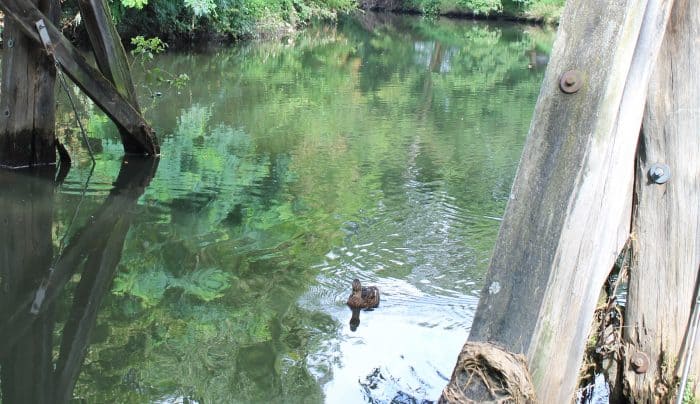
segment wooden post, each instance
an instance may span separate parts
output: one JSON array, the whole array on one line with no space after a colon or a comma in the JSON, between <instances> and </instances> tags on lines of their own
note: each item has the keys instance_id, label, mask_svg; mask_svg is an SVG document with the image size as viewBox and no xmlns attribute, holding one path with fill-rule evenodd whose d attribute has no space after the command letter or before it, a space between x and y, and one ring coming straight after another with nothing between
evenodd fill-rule
<instances>
[{"instance_id":1,"label":"wooden post","mask_svg":"<svg viewBox=\"0 0 700 404\"><path fill-rule=\"evenodd\" d=\"M695 0L676 0L663 45L650 86L637 159L635 191L637 204L634 211L632 245L633 256L623 332L625 351L623 390L629 402L670 402L675 400L682 349L692 307L700 262L700 140L700 16L700 3ZM653 183L648 174L654 163L666 164L670 169L670 180L662 184ZM700 379L699 352L696 345L690 388L696 393Z\"/></svg>"},{"instance_id":2,"label":"wooden post","mask_svg":"<svg viewBox=\"0 0 700 404\"><path fill-rule=\"evenodd\" d=\"M629 234L635 154L649 78L661 44L672 1L624 0L569 0L565 8L512 191L489 268L489 272L468 340L496 343L512 353L525 353L539 403L566 403L573 399L578 373L600 290Z\"/></svg>"},{"instance_id":3,"label":"wooden post","mask_svg":"<svg viewBox=\"0 0 700 404\"><path fill-rule=\"evenodd\" d=\"M123 45L111 17L108 6L104 0L80 0L78 3L83 20L86 26L98 67L103 74L113 83L117 91L129 101L136 110L140 110L134 86L131 77L130 68Z\"/></svg>"},{"instance_id":4,"label":"wooden post","mask_svg":"<svg viewBox=\"0 0 700 404\"><path fill-rule=\"evenodd\" d=\"M24 167L40 164L55 164L55 102L54 87L56 71L52 60L23 33L18 25L11 19L6 19L3 33L5 48L3 59L2 84L0 88L0 160L0 167ZM43 0L39 3L33 2L53 21L57 21L61 9L57 0Z\"/></svg>"},{"instance_id":5,"label":"wooden post","mask_svg":"<svg viewBox=\"0 0 700 404\"><path fill-rule=\"evenodd\" d=\"M37 31L36 22L44 19L45 28L52 43L52 51L63 70L129 137L129 142L124 142L125 152L135 154L142 154L155 155L159 154L159 146L153 130L138 111L115 87L101 72L90 65L80 53L45 16L37 7L30 3L20 0L0 0L0 7L9 19L13 19L25 35L34 40L38 47L43 47Z\"/></svg>"},{"instance_id":6,"label":"wooden post","mask_svg":"<svg viewBox=\"0 0 700 404\"><path fill-rule=\"evenodd\" d=\"M130 68L123 45L111 17L108 6L104 0L80 0L78 4L87 30L98 67L105 76L115 87L118 93L128 101L138 113L141 113L135 89L132 81ZM125 150L137 150L138 148L124 128L120 128L120 134Z\"/></svg>"}]
</instances>

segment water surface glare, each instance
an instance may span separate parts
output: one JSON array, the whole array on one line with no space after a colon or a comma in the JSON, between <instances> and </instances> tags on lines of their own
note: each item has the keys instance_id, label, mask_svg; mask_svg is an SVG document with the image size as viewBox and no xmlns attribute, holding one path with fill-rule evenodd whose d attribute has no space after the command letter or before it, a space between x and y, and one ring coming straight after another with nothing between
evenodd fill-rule
<instances>
[{"instance_id":1,"label":"water surface glare","mask_svg":"<svg viewBox=\"0 0 700 404\"><path fill-rule=\"evenodd\" d=\"M321 25L280 41L162 54L152 61L135 61L133 69L144 112L157 131L163 154L158 162L123 157L118 133L102 114L82 99L83 112L98 159L92 172L70 113L59 115L59 132L76 161L65 179L54 185L55 173L36 172L37 182L5 172L0 180L14 191L0 194L6 237L24 235L34 242L4 244L7 259L0 275L0 334L11 342L0 352L3 402L50 393L59 400L79 399L88 402L308 403L413 402L434 401L439 397L468 333L538 92L553 34L533 27L441 19L435 21L368 13L339 21L337 26ZM381 289L381 305L375 310L361 312L358 328L350 328L351 311L345 304L354 278ZM34 388L18 380L39 380L22 363L45 363L47 385ZM183 87L167 81L184 73L190 78ZM34 216L33 226L11 218ZM30 261L33 269L16 272Z\"/></svg>"}]
</instances>

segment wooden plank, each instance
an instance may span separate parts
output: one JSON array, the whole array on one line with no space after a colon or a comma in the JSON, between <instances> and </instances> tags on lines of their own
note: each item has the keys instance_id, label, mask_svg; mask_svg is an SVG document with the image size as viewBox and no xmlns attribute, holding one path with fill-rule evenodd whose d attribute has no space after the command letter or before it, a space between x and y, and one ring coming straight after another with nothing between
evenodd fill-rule
<instances>
[{"instance_id":1,"label":"wooden plank","mask_svg":"<svg viewBox=\"0 0 700 404\"><path fill-rule=\"evenodd\" d=\"M86 61L75 48L47 18L30 2L19 0L0 0L0 7L7 16L15 20L22 32L41 46L35 23L40 20L44 20L47 30L53 44L53 53L64 71L118 126L122 130L126 131L130 136L123 140L124 148L126 153L155 155L159 154L159 147L153 130L140 114L116 89L108 79Z\"/></svg>"},{"instance_id":2,"label":"wooden plank","mask_svg":"<svg viewBox=\"0 0 700 404\"><path fill-rule=\"evenodd\" d=\"M628 238L631 210L634 158L649 75L661 42L671 1L623 0L570 0L565 7L552 54L494 252L469 339L496 343L513 352L526 354L539 402L564 402L572 400L581 361L599 292L619 251ZM580 71L584 81L583 87L576 94L563 94L558 85L561 75L572 68Z\"/></svg>"},{"instance_id":3,"label":"wooden plank","mask_svg":"<svg viewBox=\"0 0 700 404\"><path fill-rule=\"evenodd\" d=\"M9 19L5 23L3 35L6 48L3 53L3 66L0 105L0 166L17 168L40 164L55 164L55 101L54 86L56 72L52 61L23 34L15 22ZM50 18L57 18L58 1L41 1L40 5Z\"/></svg>"},{"instance_id":4,"label":"wooden plank","mask_svg":"<svg viewBox=\"0 0 700 404\"><path fill-rule=\"evenodd\" d=\"M113 23L109 8L104 0L79 0L80 12L87 30L98 67L105 77L113 83L117 91L128 100L135 109L140 112L136 92L132 81L130 68L125 51L118 33Z\"/></svg>"},{"instance_id":5,"label":"wooden plank","mask_svg":"<svg viewBox=\"0 0 700 404\"><path fill-rule=\"evenodd\" d=\"M623 366L627 397L630 402L668 402L675 401L677 379L684 337L689 321L700 262L700 134L700 42L700 3L695 0L676 0L660 56L650 84L637 161L635 189L637 204L633 221L633 255L623 335L626 346L626 360ZM653 163L664 163L670 167L671 179L662 185L650 181L647 173ZM649 360L648 371L637 374L629 361L639 352L644 353ZM691 389L697 393L700 373L698 349L696 346Z\"/></svg>"},{"instance_id":6,"label":"wooden plank","mask_svg":"<svg viewBox=\"0 0 700 404\"><path fill-rule=\"evenodd\" d=\"M112 83L120 94L129 101L137 112L141 113L135 89L131 77L130 67L120 38L112 20L109 9L104 0L79 0L78 5L88 33L97 65L100 70ZM123 143L127 141L129 135L124 129L120 129L121 138Z\"/></svg>"}]
</instances>

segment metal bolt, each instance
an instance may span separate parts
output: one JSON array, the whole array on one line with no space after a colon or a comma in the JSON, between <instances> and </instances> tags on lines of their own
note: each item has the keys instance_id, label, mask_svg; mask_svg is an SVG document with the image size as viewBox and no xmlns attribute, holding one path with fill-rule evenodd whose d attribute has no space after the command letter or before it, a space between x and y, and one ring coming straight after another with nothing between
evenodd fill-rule
<instances>
[{"instance_id":1,"label":"metal bolt","mask_svg":"<svg viewBox=\"0 0 700 404\"><path fill-rule=\"evenodd\" d=\"M571 70L566 72L561 76L560 83L560 87L561 91L565 93L570 94L577 92L582 86L584 81L583 76L579 71L575 70Z\"/></svg>"},{"instance_id":2,"label":"metal bolt","mask_svg":"<svg viewBox=\"0 0 700 404\"><path fill-rule=\"evenodd\" d=\"M636 352L631 359L631 364L634 371L639 374L647 372L649 367L649 359L647 355L643 352Z\"/></svg>"},{"instance_id":3,"label":"metal bolt","mask_svg":"<svg viewBox=\"0 0 700 404\"><path fill-rule=\"evenodd\" d=\"M14 40L15 39L11 38L9 39L8 39L7 43L7 47L9 48L13 48L14 46Z\"/></svg>"},{"instance_id":4,"label":"metal bolt","mask_svg":"<svg viewBox=\"0 0 700 404\"><path fill-rule=\"evenodd\" d=\"M649 179L653 182L657 184L662 184L668 181L671 176L671 172L669 166L665 164L659 163L655 163L650 166L648 173Z\"/></svg>"}]
</instances>

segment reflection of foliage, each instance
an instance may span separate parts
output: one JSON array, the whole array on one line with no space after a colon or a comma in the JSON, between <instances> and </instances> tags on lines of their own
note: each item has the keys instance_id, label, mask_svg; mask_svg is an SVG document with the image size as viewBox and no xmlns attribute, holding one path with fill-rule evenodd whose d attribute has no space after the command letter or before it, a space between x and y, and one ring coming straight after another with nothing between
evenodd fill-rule
<instances>
[{"instance_id":1,"label":"reflection of foliage","mask_svg":"<svg viewBox=\"0 0 700 404\"><path fill-rule=\"evenodd\" d=\"M453 225L444 227L470 261L455 263L466 277L478 278L484 269L497 232L497 222L482 220L481 216L500 217L505 206L542 73L528 68L530 53L547 51L547 34L505 26L399 19L368 29L353 21L342 21L340 28L318 27L286 43L262 43L244 48L211 52L155 55L152 63L174 72L191 74L193 84L187 96L166 95L146 113L160 135L162 155L156 175L142 198L125 246L118 276L99 319L102 331L95 339L75 394L89 402L155 402L184 398L205 402L237 402L322 401L321 383L331 377L328 362L314 361L315 352L330 353L338 325L331 317L301 308L298 300L318 275L316 266L327 252L356 236L348 223L389 230L408 248L427 240L381 215L391 208L408 212L400 220L418 224L416 216ZM83 211L98 205L119 166L120 147L116 135L107 142L94 176L96 191L88 194ZM439 195L469 214L462 223L453 223L430 196ZM415 267L384 262L383 273L406 277ZM107 121L94 111L89 121L97 134ZM151 87L156 80L140 70L135 72L139 81ZM62 222L68 221L74 210L58 208ZM68 207L77 202L76 194L61 195Z\"/></svg>"},{"instance_id":2,"label":"reflection of foliage","mask_svg":"<svg viewBox=\"0 0 700 404\"><path fill-rule=\"evenodd\" d=\"M115 278L113 292L118 295L128 294L140 298L144 305L153 306L161 300L167 289L174 288L180 288L186 293L205 301L210 301L223 296L223 291L229 287L230 276L222 271L210 268L190 272L179 278L174 277L163 270L154 270L141 273L133 271L123 272Z\"/></svg>"}]
</instances>

